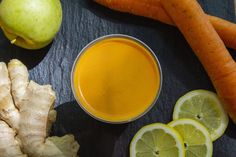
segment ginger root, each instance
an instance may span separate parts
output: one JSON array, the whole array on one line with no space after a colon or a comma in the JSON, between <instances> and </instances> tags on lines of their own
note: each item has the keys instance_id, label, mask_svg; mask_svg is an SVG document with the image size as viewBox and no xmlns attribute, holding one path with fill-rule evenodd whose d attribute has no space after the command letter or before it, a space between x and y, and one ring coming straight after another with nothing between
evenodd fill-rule
<instances>
[{"instance_id":1,"label":"ginger root","mask_svg":"<svg viewBox=\"0 0 236 157\"><path fill-rule=\"evenodd\" d=\"M75 140L73 135L66 135L62 137L48 137L52 124L56 118L56 112L54 109L55 94L50 85L40 85L28 79L29 76L28 71L24 64L15 59L10 61L7 68L6 63L0 62L0 157L76 157L79 148L79 144Z\"/></svg>"}]
</instances>

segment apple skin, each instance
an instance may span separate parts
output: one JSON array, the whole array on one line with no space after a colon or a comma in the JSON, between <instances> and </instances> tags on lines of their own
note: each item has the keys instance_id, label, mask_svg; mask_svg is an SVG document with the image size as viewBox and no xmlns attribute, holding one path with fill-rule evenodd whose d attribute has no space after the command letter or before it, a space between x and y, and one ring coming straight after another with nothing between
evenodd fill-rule
<instances>
[{"instance_id":1,"label":"apple skin","mask_svg":"<svg viewBox=\"0 0 236 157\"><path fill-rule=\"evenodd\" d=\"M28 49L39 49L44 47L48 45L53 39L59 30L61 25L62 19L62 9L61 5L60 0L2 0L0 3L0 25L3 31L6 36L11 42L11 43L23 48Z\"/></svg>"}]
</instances>

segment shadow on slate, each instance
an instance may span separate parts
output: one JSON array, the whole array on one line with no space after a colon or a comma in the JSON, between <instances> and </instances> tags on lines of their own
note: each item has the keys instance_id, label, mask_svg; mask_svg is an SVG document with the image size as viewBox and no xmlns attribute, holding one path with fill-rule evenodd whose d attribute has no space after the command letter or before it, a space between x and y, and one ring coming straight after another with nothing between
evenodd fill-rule
<instances>
[{"instance_id":1,"label":"shadow on slate","mask_svg":"<svg viewBox=\"0 0 236 157\"><path fill-rule=\"evenodd\" d=\"M52 135L61 136L68 134L73 134L80 145L79 156L86 157L111 157L113 153L114 146L117 139L125 129L127 126L126 124L120 125L113 125L100 122L92 118L83 111L79 106L76 101L63 104L56 108L57 112L57 117L56 121L53 126L52 131Z\"/></svg>"},{"instance_id":2,"label":"shadow on slate","mask_svg":"<svg viewBox=\"0 0 236 157\"><path fill-rule=\"evenodd\" d=\"M230 118L230 121L227 129L225 133L227 135L232 138L236 139L236 133L235 135L236 131L236 126Z\"/></svg>"},{"instance_id":3,"label":"shadow on slate","mask_svg":"<svg viewBox=\"0 0 236 157\"><path fill-rule=\"evenodd\" d=\"M230 49L229 50L229 51L234 59L235 61L236 59L236 50Z\"/></svg>"},{"instance_id":4,"label":"shadow on slate","mask_svg":"<svg viewBox=\"0 0 236 157\"><path fill-rule=\"evenodd\" d=\"M11 44L9 40L5 37L2 31L0 31L0 45L1 49L0 54L0 61L9 62L9 60L14 59L18 59L22 61L28 68L29 69L31 69L40 63L43 59L49 50L51 46L51 44L48 46L42 49L36 50L29 50L21 48Z\"/></svg>"}]
</instances>

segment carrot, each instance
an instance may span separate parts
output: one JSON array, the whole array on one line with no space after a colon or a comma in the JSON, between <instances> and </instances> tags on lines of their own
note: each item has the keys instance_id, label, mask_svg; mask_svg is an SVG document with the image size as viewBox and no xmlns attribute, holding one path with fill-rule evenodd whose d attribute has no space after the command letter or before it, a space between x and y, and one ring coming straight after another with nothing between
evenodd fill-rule
<instances>
[{"instance_id":1,"label":"carrot","mask_svg":"<svg viewBox=\"0 0 236 157\"><path fill-rule=\"evenodd\" d=\"M236 64L226 48L224 44L210 22L205 14L196 0L160 0L166 10L182 33L185 37L204 67L212 81L215 88L224 105L225 108L235 123L236 123Z\"/></svg>"},{"instance_id":2,"label":"carrot","mask_svg":"<svg viewBox=\"0 0 236 157\"><path fill-rule=\"evenodd\" d=\"M142 16L157 20L170 25L174 25L173 21L171 19L163 8L159 0L94 0L98 3L111 9L123 12L125 12L140 16Z\"/></svg>"},{"instance_id":3,"label":"carrot","mask_svg":"<svg viewBox=\"0 0 236 157\"><path fill-rule=\"evenodd\" d=\"M166 12L162 5L161 6L160 0L94 0L98 3L111 9L119 11L124 12L130 13L135 15L147 17L170 25L174 25L174 23ZM217 17L212 16L208 15L208 17L211 22L218 33L219 35L227 46L236 50L236 24L230 22Z\"/></svg>"}]
</instances>

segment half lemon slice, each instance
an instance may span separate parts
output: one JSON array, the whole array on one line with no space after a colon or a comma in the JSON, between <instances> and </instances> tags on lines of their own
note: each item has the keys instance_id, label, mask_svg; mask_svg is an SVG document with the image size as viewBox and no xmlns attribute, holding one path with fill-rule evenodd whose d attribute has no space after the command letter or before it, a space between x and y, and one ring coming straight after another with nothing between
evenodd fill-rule
<instances>
[{"instance_id":1,"label":"half lemon slice","mask_svg":"<svg viewBox=\"0 0 236 157\"><path fill-rule=\"evenodd\" d=\"M212 140L214 141L220 137L225 131L228 125L229 120L228 116L224 110L220 101L218 97L215 93L209 91L203 90L197 90L189 92L180 98L177 102L174 109L173 118L175 120L181 118L190 118L196 120L205 126L209 132Z\"/></svg>"},{"instance_id":2,"label":"half lemon slice","mask_svg":"<svg viewBox=\"0 0 236 157\"><path fill-rule=\"evenodd\" d=\"M185 155L185 150L183 141L180 136L179 133L172 128L170 126L158 123L148 125L140 129L136 134L131 142L130 147L130 157L184 157Z\"/></svg>"},{"instance_id":3,"label":"half lemon slice","mask_svg":"<svg viewBox=\"0 0 236 157\"><path fill-rule=\"evenodd\" d=\"M168 125L172 127L177 131L178 131L182 138L183 139L186 151L186 157L212 157L213 151L213 145L211 140L210 135L206 128L200 123L194 120L190 119L178 119L180 120L175 120L169 123Z\"/></svg>"}]
</instances>

